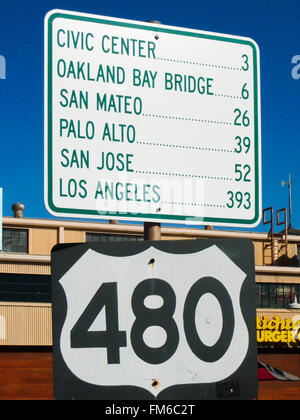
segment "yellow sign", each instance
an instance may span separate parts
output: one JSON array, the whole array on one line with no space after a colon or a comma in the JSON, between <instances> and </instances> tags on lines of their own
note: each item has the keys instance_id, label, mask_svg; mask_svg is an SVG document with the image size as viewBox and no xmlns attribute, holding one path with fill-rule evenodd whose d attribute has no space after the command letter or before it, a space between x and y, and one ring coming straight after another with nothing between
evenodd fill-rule
<instances>
[{"instance_id":1,"label":"yellow sign","mask_svg":"<svg viewBox=\"0 0 300 420\"><path fill-rule=\"evenodd\" d=\"M262 317L257 316L257 343L295 343L300 342L300 321L299 316L292 319L288 318L284 320L278 316L272 317L274 319L268 320L266 316Z\"/></svg>"}]
</instances>

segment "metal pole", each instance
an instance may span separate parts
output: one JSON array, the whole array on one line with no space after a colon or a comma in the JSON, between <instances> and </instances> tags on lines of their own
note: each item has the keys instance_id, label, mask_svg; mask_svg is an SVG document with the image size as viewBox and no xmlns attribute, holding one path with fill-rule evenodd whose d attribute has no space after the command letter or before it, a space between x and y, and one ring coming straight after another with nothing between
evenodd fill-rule
<instances>
[{"instance_id":1,"label":"metal pole","mask_svg":"<svg viewBox=\"0 0 300 420\"><path fill-rule=\"evenodd\" d=\"M286 208L285 211L285 264L287 267L288 259L288 234L287 219ZM290 213L289 216L290 218ZM290 224L290 219L289 222Z\"/></svg>"},{"instance_id":2,"label":"metal pole","mask_svg":"<svg viewBox=\"0 0 300 420\"><path fill-rule=\"evenodd\" d=\"M291 176L289 173L289 180L288 184L289 192L289 227L291 227L291 219L292 211L291 194Z\"/></svg>"},{"instance_id":3,"label":"metal pole","mask_svg":"<svg viewBox=\"0 0 300 420\"><path fill-rule=\"evenodd\" d=\"M274 257L275 252L274 251L274 237L273 218L273 207L270 207L263 210L263 224L271 224L271 229L270 227L269 235L271 238L271 258L272 264L270 265L274 265L275 260ZM270 211L270 220L266 220L266 212L269 211Z\"/></svg>"},{"instance_id":4,"label":"metal pole","mask_svg":"<svg viewBox=\"0 0 300 420\"><path fill-rule=\"evenodd\" d=\"M284 238L285 256L285 265L287 265L288 259L288 236L287 217L287 210L288 209L284 208L277 211L277 224L278 226L283 224L285 225L284 232ZM284 212L284 222L280 222L280 213L283 212Z\"/></svg>"},{"instance_id":5,"label":"metal pole","mask_svg":"<svg viewBox=\"0 0 300 420\"><path fill-rule=\"evenodd\" d=\"M144 240L160 240L161 238L161 225L160 223L144 222Z\"/></svg>"},{"instance_id":6,"label":"metal pole","mask_svg":"<svg viewBox=\"0 0 300 420\"><path fill-rule=\"evenodd\" d=\"M292 209L291 191L291 186L292 182L291 180L291 176L289 173L289 181L287 182L282 181L281 184L282 187L288 184L289 198L289 226L287 227L292 227L291 223Z\"/></svg>"},{"instance_id":7,"label":"metal pole","mask_svg":"<svg viewBox=\"0 0 300 420\"><path fill-rule=\"evenodd\" d=\"M144 240L160 240L161 238L161 225L160 223L150 222L144 222ZM150 20L146 22L150 23L161 24L161 22L157 20Z\"/></svg>"}]
</instances>

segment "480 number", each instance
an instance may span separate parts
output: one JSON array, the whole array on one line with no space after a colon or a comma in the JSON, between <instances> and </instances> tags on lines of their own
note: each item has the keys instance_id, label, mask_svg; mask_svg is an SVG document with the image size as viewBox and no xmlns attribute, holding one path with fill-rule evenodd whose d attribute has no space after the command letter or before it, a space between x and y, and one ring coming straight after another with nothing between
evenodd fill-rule
<instances>
[{"instance_id":1,"label":"480 number","mask_svg":"<svg viewBox=\"0 0 300 420\"><path fill-rule=\"evenodd\" d=\"M141 281L132 292L131 307L136 319L131 327L130 338L132 347L136 355L145 362L152 364L158 364L166 362L175 353L179 343L180 335L174 316L176 305L176 295L170 284L162 279L152 278ZM233 307L230 295L220 281L211 277L204 277L194 283L186 297L183 310L183 321L185 337L191 350L199 359L212 363L222 357L229 347L234 330L234 316ZM127 347L127 336L126 331L120 331L119 325L117 282L103 283L102 284L74 326L71 331L71 348L107 348L107 364L120 364L120 348ZM223 319L223 327L218 341L212 346L208 347L200 339L195 318L197 305L201 297L207 293L212 293L218 300L221 308ZM144 341L143 334L150 326L157 326L163 328L166 334L165 343L159 347L151 347ZM90 329L95 320L105 307L106 331L94 331ZM150 308L145 305L145 298L154 295L162 297L163 303L159 308Z\"/></svg>"}]
</instances>

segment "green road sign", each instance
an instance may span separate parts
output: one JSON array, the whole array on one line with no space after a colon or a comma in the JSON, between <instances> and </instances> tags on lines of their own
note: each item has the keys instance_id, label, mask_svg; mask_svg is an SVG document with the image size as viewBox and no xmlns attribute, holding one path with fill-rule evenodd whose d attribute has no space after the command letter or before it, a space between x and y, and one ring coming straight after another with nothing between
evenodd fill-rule
<instances>
[{"instance_id":1,"label":"green road sign","mask_svg":"<svg viewBox=\"0 0 300 420\"><path fill-rule=\"evenodd\" d=\"M147 23L55 10L47 14L45 21L45 204L50 213L56 216L93 218L252 227L259 223L261 216L260 110L259 49L252 39Z\"/></svg>"}]
</instances>

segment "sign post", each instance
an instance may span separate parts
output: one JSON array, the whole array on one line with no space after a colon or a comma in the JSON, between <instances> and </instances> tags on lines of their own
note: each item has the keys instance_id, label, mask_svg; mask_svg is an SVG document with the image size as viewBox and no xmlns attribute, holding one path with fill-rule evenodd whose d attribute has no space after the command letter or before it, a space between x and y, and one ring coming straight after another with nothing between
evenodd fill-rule
<instances>
[{"instance_id":1,"label":"sign post","mask_svg":"<svg viewBox=\"0 0 300 420\"><path fill-rule=\"evenodd\" d=\"M157 223L145 222L144 225L144 240L160 240L161 238L161 225Z\"/></svg>"},{"instance_id":2,"label":"sign post","mask_svg":"<svg viewBox=\"0 0 300 420\"><path fill-rule=\"evenodd\" d=\"M127 220L157 223L165 222L195 225L212 225L254 227L260 222L261 214L260 106L259 49L252 39L167 26L151 22L145 23L57 10L53 10L45 18L45 204L50 213L56 216Z\"/></svg>"}]
</instances>

